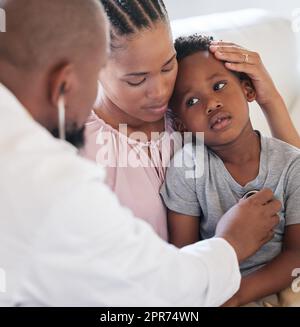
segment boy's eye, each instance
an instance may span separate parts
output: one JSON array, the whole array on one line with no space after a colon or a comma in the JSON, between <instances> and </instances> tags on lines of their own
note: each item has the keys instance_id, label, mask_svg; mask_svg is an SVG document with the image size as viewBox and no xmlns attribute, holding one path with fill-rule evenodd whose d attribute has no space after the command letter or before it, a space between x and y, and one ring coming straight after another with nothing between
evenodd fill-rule
<instances>
[{"instance_id":1,"label":"boy's eye","mask_svg":"<svg viewBox=\"0 0 300 327\"><path fill-rule=\"evenodd\" d=\"M141 80L136 82L134 81L135 82L127 81L127 85L128 84L131 86L138 86L143 84L146 80L146 78L144 78Z\"/></svg>"},{"instance_id":2,"label":"boy's eye","mask_svg":"<svg viewBox=\"0 0 300 327\"><path fill-rule=\"evenodd\" d=\"M199 99L194 97L194 98L189 99L186 103L187 106L190 107L194 106L195 105L200 101Z\"/></svg>"},{"instance_id":3,"label":"boy's eye","mask_svg":"<svg viewBox=\"0 0 300 327\"><path fill-rule=\"evenodd\" d=\"M213 88L215 92L216 91L223 89L226 85L226 83L224 82L219 82L215 84Z\"/></svg>"}]
</instances>

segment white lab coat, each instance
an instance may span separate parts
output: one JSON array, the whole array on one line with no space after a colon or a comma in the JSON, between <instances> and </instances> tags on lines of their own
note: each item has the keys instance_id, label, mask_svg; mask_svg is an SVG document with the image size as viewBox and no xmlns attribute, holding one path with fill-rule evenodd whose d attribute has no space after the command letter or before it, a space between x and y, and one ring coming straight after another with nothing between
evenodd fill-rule
<instances>
[{"instance_id":1,"label":"white lab coat","mask_svg":"<svg viewBox=\"0 0 300 327\"><path fill-rule=\"evenodd\" d=\"M75 148L67 143L54 139L49 132L34 121L12 93L0 84L0 270L5 273L6 291L0 290L0 306L200 306L219 306L236 292L240 283L240 276L237 258L233 248L223 239L211 239L184 248L180 250L162 241L147 223L135 218L129 210L120 206L116 197L103 182L105 171L100 167L78 156Z\"/></svg>"}]
</instances>

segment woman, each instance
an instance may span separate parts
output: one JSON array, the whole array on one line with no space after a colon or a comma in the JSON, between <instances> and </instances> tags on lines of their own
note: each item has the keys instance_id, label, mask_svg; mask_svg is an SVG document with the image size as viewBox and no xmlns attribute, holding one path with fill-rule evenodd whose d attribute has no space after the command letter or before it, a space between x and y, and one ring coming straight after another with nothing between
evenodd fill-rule
<instances>
[{"instance_id":1,"label":"woman","mask_svg":"<svg viewBox=\"0 0 300 327\"><path fill-rule=\"evenodd\" d=\"M169 145L169 136L172 130L166 116L169 100L172 94L177 74L177 63L167 11L161 0L133 0L127 1L101 0L111 23L111 54L107 65L100 77L101 92L99 96L99 101L86 125L86 145L83 155L107 167L107 183L117 195L121 203L132 210L135 215L150 223L161 238L168 240L166 210L158 192L164 180L166 168L174 150ZM290 119L285 105L257 54L244 50L244 56L240 55L238 46L222 42L216 44L211 50L218 59L234 63L229 69L243 72L249 75L255 86L263 82L263 86L257 100L263 108L272 130L273 136L300 147L300 139ZM250 64L246 61L252 56L257 60L248 61L256 64ZM127 128L118 129L120 124L126 124Z\"/></svg>"}]
</instances>

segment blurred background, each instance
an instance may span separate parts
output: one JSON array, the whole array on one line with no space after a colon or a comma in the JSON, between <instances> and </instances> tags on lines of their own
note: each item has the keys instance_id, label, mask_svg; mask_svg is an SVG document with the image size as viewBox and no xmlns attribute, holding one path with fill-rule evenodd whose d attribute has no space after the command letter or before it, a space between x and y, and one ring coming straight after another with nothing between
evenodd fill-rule
<instances>
[{"instance_id":1,"label":"blurred background","mask_svg":"<svg viewBox=\"0 0 300 327\"><path fill-rule=\"evenodd\" d=\"M292 13L296 8L300 8L300 0L287 0L283 1L265 0L251 0L247 1L233 0L228 0L224 1L218 0L208 0L204 1L198 0L164 0L165 3L168 9L171 19L185 18L196 15L204 15L213 13L230 11L235 10L251 8L260 8L264 9L269 10L276 13L281 14L287 17L292 17Z\"/></svg>"}]
</instances>

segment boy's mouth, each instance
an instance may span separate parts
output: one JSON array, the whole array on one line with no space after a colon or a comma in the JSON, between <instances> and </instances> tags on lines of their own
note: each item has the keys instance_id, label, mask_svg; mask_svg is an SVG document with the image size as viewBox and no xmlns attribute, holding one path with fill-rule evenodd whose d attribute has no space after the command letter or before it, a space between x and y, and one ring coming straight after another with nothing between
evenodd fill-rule
<instances>
[{"instance_id":1,"label":"boy's mouth","mask_svg":"<svg viewBox=\"0 0 300 327\"><path fill-rule=\"evenodd\" d=\"M231 124L232 120L231 114L222 112L217 114L210 119L210 125L209 123L210 129L211 129L215 131L220 131L227 127Z\"/></svg>"}]
</instances>

